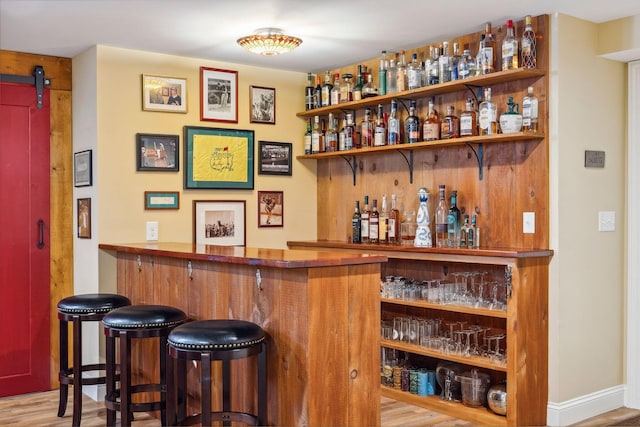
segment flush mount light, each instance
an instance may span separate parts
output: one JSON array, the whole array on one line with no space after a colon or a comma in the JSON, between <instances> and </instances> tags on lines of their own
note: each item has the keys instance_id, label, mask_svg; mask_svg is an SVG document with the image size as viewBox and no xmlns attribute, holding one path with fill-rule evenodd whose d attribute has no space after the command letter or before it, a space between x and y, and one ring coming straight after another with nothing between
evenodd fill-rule
<instances>
[{"instance_id":1,"label":"flush mount light","mask_svg":"<svg viewBox=\"0 0 640 427\"><path fill-rule=\"evenodd\" d=\"M292 51L302 43L301 39L293 36L285 35L282 30L275 28L263 28L258 30L252 35L242 37L236 41L239 45L251 52L267 56L272 56Z\"/></svg>"}]
</instances>

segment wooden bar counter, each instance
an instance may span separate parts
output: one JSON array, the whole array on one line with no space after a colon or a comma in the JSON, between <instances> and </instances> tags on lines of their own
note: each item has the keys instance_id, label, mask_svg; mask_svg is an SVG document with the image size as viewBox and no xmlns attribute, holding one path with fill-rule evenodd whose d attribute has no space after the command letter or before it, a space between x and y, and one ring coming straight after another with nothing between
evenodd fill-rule
<instances>
[{"instance_id":1,"label":"wooden bar counter","mask_svg":"<svg viewBox=\"0 0 640 427\"><path fill-rule=\"evenodd\" d=\"M387 261L386 256L338 252L268 249L167 243L141 244L103 244L99 246L103 253L116 257L118 292L131 298L134 304L163 304L177 307L185 311L191 319L231 318L251 321L263 327L268 335L268 424L274 426L380 426L380 336L380 280L381 264ZM239 410L254 411L255 370L253 361L242 361L234 369L232 381L234 386L233 406ZM156 359L148 357L134 361L139 377L145 377L158 369ZM199 387L195 373L191 368L189 375L189 394L199 400ZM214 410L219 407L220 390L216 384L213 392ZM214 383L219 384L220 371L216 366Z\"/></svg>"}]
</instances>

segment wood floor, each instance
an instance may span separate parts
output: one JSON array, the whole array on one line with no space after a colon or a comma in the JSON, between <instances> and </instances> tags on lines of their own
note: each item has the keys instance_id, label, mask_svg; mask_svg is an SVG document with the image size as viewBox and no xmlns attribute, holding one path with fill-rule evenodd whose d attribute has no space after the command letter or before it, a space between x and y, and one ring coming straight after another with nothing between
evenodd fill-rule
<instances>
[{"instance_id":1,"label":"wood floor","mask_svg":"<svg viewBox=\"0 0 640 427\"><path fill-rule=\"evenodd\" d=\"M48 392L17 396L0 399L0 426L20 426L29 427L40 426L63 427L71 426L72 400L72 390L70 390L69 402L65 416L61 418L57 418L58 390ZM456 419L431 411L382 397L382 427L469 427L475 424ZM640 415L640 410L621 408L573 425L572 427L587 427L606 426L635 415ZM82 427L101 427L105 425L105 410L102 402L96 402L85 396L83 400L83 406ZM136 414L135 427L159 427L161 422L147 414Z\"/></svg>"}]
</instances>

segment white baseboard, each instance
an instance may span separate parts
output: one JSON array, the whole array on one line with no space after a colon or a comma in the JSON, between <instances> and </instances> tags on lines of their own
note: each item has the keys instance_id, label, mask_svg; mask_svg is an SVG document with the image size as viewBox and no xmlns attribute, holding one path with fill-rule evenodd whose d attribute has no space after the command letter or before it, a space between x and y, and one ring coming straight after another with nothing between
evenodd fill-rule
<instances>
[{"instance_id":1,"label":"white baseboard","mask_svg":"<svg viewBox=\"0 0 640 427\"><path fill-rule=\"evenodd\" d=\"M82 388L83 393L95 401L99 402L104 401L105 396L106 392L106 385L102 384L97 385L86 385Z\"/></svg>"},{"instance_id":2,"label":"white baseboard","mask_svg":"<svg viewBox=\"0 0 640 427\"><path fill-rule=\"evenodd\" d=\"M620 385L560 403L555 403L549 402L547 408L547 425L553 427L567 426L607 412L624 406L625 385Z\"/></svg>"}]
</instances>

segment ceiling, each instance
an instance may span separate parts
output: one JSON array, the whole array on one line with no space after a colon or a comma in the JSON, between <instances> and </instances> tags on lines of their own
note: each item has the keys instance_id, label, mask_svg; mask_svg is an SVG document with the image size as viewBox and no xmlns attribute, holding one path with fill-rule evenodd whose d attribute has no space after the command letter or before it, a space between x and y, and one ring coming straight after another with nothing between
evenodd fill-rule
<instances>
[{"instance_id":1,"label":"ceiling","mask_svg":"<svg viewBox=\"0 0 640 427\"><path fill-rule=\"evenodd\" d=\"M558 12L597 23L628 16L640 15L640 1L634 0L460 0L454 1L406 0L396 3L391 0L370 0L363 2L352 0L325 0L312 2L305 0L0 0L0 49L65 57L73 57L94 45L103 45L218 61L303 72L319 72L377 57L382 49L391 52L425 45L482 30L488 20L495 26L504 25L507 19L521 20L526 14L535 15ZM303 39L302 46L289 54L271 57L264 57L247 52L236 43L237 39L264 27L276 27Z\"/></svg>"}]
</instances>

